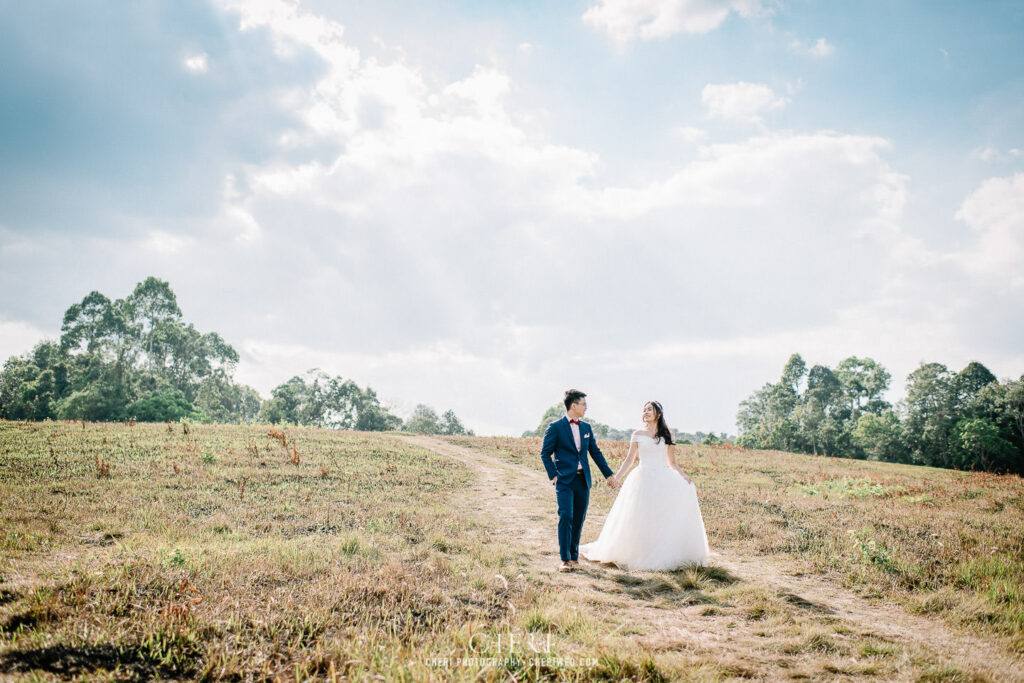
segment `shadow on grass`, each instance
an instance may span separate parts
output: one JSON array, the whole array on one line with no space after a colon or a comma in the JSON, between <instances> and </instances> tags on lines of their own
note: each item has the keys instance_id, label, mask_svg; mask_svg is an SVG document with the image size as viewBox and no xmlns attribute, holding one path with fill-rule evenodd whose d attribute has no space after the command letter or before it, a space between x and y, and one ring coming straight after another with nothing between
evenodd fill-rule
<instances>
[{"instance_id":1,"label":"shadow on grass","mask_svg":"<svg viewBox=\"0 0 1024 683\"><path fill-rule=\"evenodd\" d=\"M739 579L723 568L714 566L703 566L691 565L667 572L624 572L614 565L603 563L587 569L586 573L597 579L609 578L616 584L617 590L639 600L665 602L684 605L697 604L719 604L716 599L708 595L705 591L737 582Z\"/></svg>"},{"instance_id":2,"label":"shadow on grass","mask_svg":"<svg viewBox=\"0 0 1024 683\"><path fill-rule=\"evenodd\" d=\"M72 647L66 645L11 651L0 656L0 673L24 673L40 671L64 677L92 673L100 670L129 672L141 678L152 678L156 674L173 676L188 672L176 671L158 666L139 647L106 645Z\"/></svg>"},{"instance_id":3,"label":"shadow on grass","mask_svg":"<svg viewBox=\"0 0 1024 683\"><path fill-rule=\"evenodd\" d=\"M835 614L835 610L823 605L818 604L792 593L781 591L778 594L780 598L797 607L822 614Z\"/></svg>"}]
</instances>

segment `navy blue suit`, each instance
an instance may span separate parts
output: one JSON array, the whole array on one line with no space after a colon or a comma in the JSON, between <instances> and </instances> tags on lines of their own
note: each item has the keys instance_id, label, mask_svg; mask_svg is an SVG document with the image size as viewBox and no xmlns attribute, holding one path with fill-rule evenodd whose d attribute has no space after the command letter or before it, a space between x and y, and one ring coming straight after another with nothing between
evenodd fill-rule
<instances>
[{"instance_id":1,"label":"navy blue suit","mask_svg":"<svg viewBox=\"0 0 1024 683\"><path fill-rule=\"evenodd\" d=\"M592 485L592 480L588 455L592 458L606 478L614 475L598 447L590 425L582 421L579 425L581 447L577 449L568 418L564 417L549 424L545 434L541 450L541 458L550 480L556 478L556 497L558 508L558 533L560 557L563 562L578 560L578 548L582 529L589 501L589 490Z\"/></svg>"}]
</instances>

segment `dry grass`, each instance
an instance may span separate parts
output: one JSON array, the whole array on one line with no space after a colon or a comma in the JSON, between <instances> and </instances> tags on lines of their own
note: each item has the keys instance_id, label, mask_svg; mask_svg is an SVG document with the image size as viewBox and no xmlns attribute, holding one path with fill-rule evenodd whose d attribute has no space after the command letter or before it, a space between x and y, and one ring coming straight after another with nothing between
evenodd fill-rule
<instances>
[{"instance_id":1,"label":"dry grass","mask_svg":"<svg viewBox=\"0 0 1024 683\"><path fill-rule=\"evenodd\" d=\"M258 427L137 425L19 424L0 422L0 591L0 676L146 678L155 676L218 679L374 678L423 679L440 671L428 657L472 654L470 632L517 629L515 614L541 598L519 574L517 557L473 521L452 511L451 495L469 482L466 470L433 454L378 435L336 433L326 430L290 429L278 436ZM489 677L483 665L451 668L453 678Z\"/></svg>"},{"instance_id":2,"label":"dry grass","mask_svg":"<svg viewBox=\"0 0 1024 683\"><path fill-rule=\"evenodd\" d=\"M941 615L951 623L1008 637L1015 651L1024 653L1024 481L1017 474L1008 476L777 452L686 445L677 447L677 460L697 485L711 546L747 556L760 555L786 560L806 572L822 575L871 597L895 600L915 612ZM479 449L541 471L539 439L450 437L451 442ZM629 444L603 441L602 449L614 470L624 458ZM607 508L616 494L605 487L595 487L591 505Z\"/></svg>"},{"instance_id":3,"label":"dry grass","mask_svg":"<svg viewBox=\"0 0 1024 683\"><path fill-rule=\"evenodd\" d=\"M522 549L463 507L474 476L463 464L384 435L260 427L0 422L0 678L141 680L154 677L247 680L349 679L448 680L719 680L763 676L971 680L956 668L936 665L915 649L867 631L851 632L813 604L736 578L715 567L658 573L588 570L589 594L532 574ZM685 447L679 459L698 484L712 545L747 555L772 554L875 595L897 598L913 609L1020 638L1020 556L1021 480L784 454ZM539 470L537 439L452 439ZM687 637L661 631L659 614L684 614L694 631ZM597 487L593 505L607 509L615 492ZM625 455L624 445L606 445L613 465Z\"/></svg>"}]
</instances>

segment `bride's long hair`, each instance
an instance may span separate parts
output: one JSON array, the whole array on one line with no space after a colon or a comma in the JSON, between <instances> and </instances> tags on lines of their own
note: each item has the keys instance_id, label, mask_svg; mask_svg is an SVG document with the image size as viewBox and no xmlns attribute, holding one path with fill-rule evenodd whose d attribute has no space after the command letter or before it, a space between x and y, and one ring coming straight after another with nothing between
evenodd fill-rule
<instances>
[{"instance_id":1,"label":"bride's long hair","mask_svg":"<svg viewBox=\"0 0 1024 683\"><path fill-rule=\"evenodd\" d=\"M674 444L673 436L665 421L662 407L660 403L656 401L649 401L648 404L655 410L657 417L656 438L663 440L666 444L670 445Z\"/></svg>"}]
</instances>

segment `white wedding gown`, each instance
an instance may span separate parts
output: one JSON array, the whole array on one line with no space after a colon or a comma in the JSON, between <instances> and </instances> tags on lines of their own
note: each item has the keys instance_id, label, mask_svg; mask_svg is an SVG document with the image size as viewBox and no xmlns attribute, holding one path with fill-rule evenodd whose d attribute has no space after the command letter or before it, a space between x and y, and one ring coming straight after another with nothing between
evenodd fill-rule
<instances>
[{"instance_id":1,"label":"white wedding gown","mask_svg":"<svg viewBox=\"0 0 1024 683\"><path fill-rule=\"evenodd\" d=\"M669 466L667 460L667 444L646 435L634 435L631 440L638 443L638 466L628 473L622 484L597 540L579 547L580 555L591 561L612 563L628 569L671 570L687 564L706 565L709 552L706 534L695 487Z\"/></svg>"}]
</instances>

